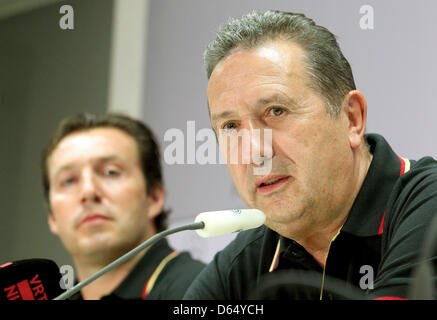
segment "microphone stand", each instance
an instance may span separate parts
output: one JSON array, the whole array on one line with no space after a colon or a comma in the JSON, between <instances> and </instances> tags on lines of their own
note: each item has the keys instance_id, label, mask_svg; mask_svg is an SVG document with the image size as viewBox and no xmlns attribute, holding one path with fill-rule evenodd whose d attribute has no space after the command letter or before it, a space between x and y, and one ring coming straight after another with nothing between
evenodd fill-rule
<instances>
[{"instance_id":1,"label":"microphone stand","mask_svg":"<svg viewBox=\"0 0 437 320\"><path fill-rule=\"evenodd\" d=\"M66 299L70 297L79 291L84 287L104 274L120 265L145 248L154 244L163 238L167 236L181 231L203 229L205 225L204 222L198 222L196 223L190 224L166 230L156 234L150 238L145 241L141 244L114 261L97 272L88 278L69 289L65 292L53 299L54 300L62 300Z\"/></svg>"}]
</instances>

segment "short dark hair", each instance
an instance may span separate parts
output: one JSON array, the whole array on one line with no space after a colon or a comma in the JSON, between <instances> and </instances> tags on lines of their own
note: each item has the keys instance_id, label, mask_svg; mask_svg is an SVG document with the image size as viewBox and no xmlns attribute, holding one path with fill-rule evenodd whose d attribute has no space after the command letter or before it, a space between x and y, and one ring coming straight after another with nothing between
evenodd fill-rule
<instances>
[{"instance_id":1,"label":"short dark hair","mask_svg":"<svg viewBox=\"0 0 437 320\"><path fill-rule=\"evenodd\" d=\"M328 113L335 117L339 114L342 101L347 93L356 88L351 68L347 59L343 56L334 34L324 27L317 25L314 21L303 14L277 11L268 11L264 13L252 12L245 15L240 19L231 19L224 25L220 27L215 40L209 43L204 54L208 80L216 66L222 59L230 55L236 48L253 49L269 40L282 39L290 40L301 46L304 51L306 70L310 78L309 85L325 99Z\"/></svg>"},{"instance_id":2,"label":"short dark hair","mask_svg":"<svg viewBox=\"0 0 437 320\"><path fill-rule=\"evenodd\" d=\"M80 114L63 119L55 130L47 147L43 150L41 163L42 171L43 190L46 201L50 203L49 197L50 183L48 175L48 159L61 140L68 135L75 132L98 128L116 128L123 131L135 139L137 144L141 167L146 183L147 191L149 195L156 187L160 186L164 187L160 159L160 153L159 148L152 131L142 122L120 113L109 113L102 116L98 116L91 114ZM157 232L164 231L167 227L167 220L170 210L163 210L155 219L155 225Z\"/></svg>"}]
</instances>

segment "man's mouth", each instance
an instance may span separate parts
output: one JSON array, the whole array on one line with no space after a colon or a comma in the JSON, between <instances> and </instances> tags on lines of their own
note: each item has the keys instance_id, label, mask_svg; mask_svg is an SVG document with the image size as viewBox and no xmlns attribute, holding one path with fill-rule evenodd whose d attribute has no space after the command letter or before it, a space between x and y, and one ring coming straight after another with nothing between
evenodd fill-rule
<instances>
[{"instance_id":1,"label":"man's mouth","mask_svg":"<svg viewBox=\"0 0 437 320\"><path fill-rule=\"evenodd\" d=\"M271 185L275 183L281 179L273 179L269 181L264 183L260 183L262 184L260 185L261 187Z\"/></svg>"},{"instance_id":2,"label":"man's mouth","mask_svg":"<svg viewBox=\"0 0 437 320\"><path fill-rule=\"evenodd\" d=\"M102 222L111 219L107 216L99 213L93 213L85 216L81 221L80 225L89 224L93 224Z\"/></svg>"},{"instance_id":3,"label":"man's mouth","mask_svg":"<svg viewBox=\"0 0 437 320\"><path fill-rule=\"evenodd\" d=\"M289 180L290 176L275 176L273 177L268 177L257 183L257 190L261 192L262 193L268 193L276 190L285 183Z\"/></svg>"}]
</instances>

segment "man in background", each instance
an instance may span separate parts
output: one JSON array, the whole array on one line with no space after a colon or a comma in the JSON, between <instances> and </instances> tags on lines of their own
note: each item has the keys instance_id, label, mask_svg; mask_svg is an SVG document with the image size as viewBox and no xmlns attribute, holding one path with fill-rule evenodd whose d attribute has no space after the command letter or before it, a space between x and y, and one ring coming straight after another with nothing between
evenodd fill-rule
<instances>
[{"instance_id":1,"label":"man in background","mask_svg":"<svg viewBox=\"0 0 437 320\"><path fill-rule=\"evenodd\" d=\"M101 117L85 114L64 119L55 131L48 146L43 153L42 166L44 193L50 209L48 221L51 232L58 236L74 261L77 280L82 281L157 233L167 228L166 220L169 212L164 210L165 192L161 170L159 149L151 130L143 123L124 115L108 114ZM181 299L186 289L204 266L201 262L192 259L189 253L173 250L164 238L151 247L145 249L123 264L105 274L82 289L75 299L94 299L109 298L132 299Z\"/></svg>"}]
</instances>

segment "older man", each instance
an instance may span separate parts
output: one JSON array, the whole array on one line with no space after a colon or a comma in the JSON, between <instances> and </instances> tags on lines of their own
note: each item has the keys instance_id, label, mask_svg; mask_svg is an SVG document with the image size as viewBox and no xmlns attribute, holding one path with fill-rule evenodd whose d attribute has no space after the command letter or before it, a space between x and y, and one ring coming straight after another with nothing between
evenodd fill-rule
<instances>
[{"instance_id":1,"label":"older man","mask_svg":"<svg viewBox=\"0 0 437 320\"><path fill-rule=\"evenodd\" d=\"M82 281L155 234L165 229L168 211L164 210L165 194L160 163L160 153L152 131L141 122L123 115L109 114L102 117L87 115L79 115L65 119L60 123L43 155L42 169L45 195L50 208L48 219L50 230L59 237L66 248L72 256L75 264L77 280ZM188 253L173 250L164 238L151 247L144 250L123 264L112 270L85 287L74 298L79 299L98 299L103 298L132 299L179 299L183 297L187 287L204 266L201 262L192 259Z\"/></svg>"},{"instance_id":2,"label":"older man","mask_svg":"<svg viewBox=\"0 0 437 320\"><path fill-rule=\"evenodd\" d=\"M248 206L265 211L267 218L264 227L241 233L228 247L221 251L195 281L186 294L186 299L247 299L267 273L282 271L305 271L319 276L317 294L309 294L311 298L329 299L335 297L330 290L326 295L325 278L334 278L373 297L394 296L404 298L408 296L412 276L426 229L437 210L437 163L432 158L410 161L398 156L381 135L365 135L367 108L365 97L356 89L350 66L340 50L333 34L303 15L273 11L264 13L251 13L237 20L232 20L220 29L215 40L209 44L205 56L209 80L208 97L212 127L218 134L222 132L232 135L244 130L249 132L269 130L272 138L267 146L270 150L263 149L255 134L250 134L252 147L260 149L261 159L254 159L249 163L228 163L228 169L241 196ZM266 161L271 161L271 170L269 174L257 175L254 170ZM243 152L243 148L227 147L226 152Z\"/></svg>"}]
</instances>

